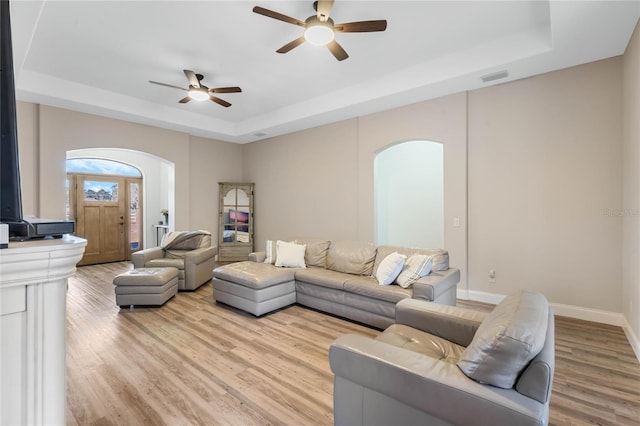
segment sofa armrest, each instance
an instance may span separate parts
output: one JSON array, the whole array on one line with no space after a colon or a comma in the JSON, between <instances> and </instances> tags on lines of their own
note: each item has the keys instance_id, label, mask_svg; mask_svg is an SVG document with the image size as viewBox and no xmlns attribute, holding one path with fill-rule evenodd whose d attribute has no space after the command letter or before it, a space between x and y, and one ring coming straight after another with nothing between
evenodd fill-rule
<instances>
[{"instance_id":1,"label":"sofa armrest","mask_svg":"<svg viewBox=\"0 0 640 426\"><path fill-rule=\"evenodd\" d=\"M248 260L253 262L262 263L265 261L266 257L266 252L264 251L261 251L257 252L253 252L248 255Z\"/></svg>"},{"instance_id":2,"label":"sofa armrest","mask_svg":"<svg viewBox=\"0 0 640 426\"><path fill-rule=\"evenodd\" d=\"M143 268L148 261L155 259L164 258L164 250L159 247L153 247L151 248L145 249L132 253L131 258L134 268Z\"/></svg>"},{"instance_id":3,"label":"sofa armrest","mask_svg":"<svg viewBox=\"0 0 640 426\"><path fill-rule=\"evenodd\" d=\"M184 255L185 269L188 264L193 264L197 265L210 259L217 254L217 246L212 246L208 247L204 247L190 251Z\"/></svg>"},{"instance_id":4,"label":"sofa armrest","mask_svg":"<svg viewBox=\"0 0 640 426\"><path fill-rule=\"evenodd\" d=\"M423 412L452 424L517 425L545 425L548 418L548 406L518 393L512 389L503 389L481 384L465 376L457 366L419 353L362 336L352 335L345 335L333 342L329 351L329 359L331 368L336 377L336 387L339 377L364 388L363 392L369 389L401 402ZM339 407L335 412L344 412L350 410L363 410L363 404L347 407ZM349 404L339 398L334 400L335 404ZM341 391L335 388L334 395L338 395Z\"/></svg>"},{"instance_id":5,"label":"sofa armrest","mask_svg":"<svg viewBox=\"0 0 640 426\"><path fill-rule=\"evenodd\" d=\"M448 270L440 271L433 271L428 275L419 279L413 283L413 298L428 301L433 301L437 299L442 295L453 288L454 290L460 280L460 270L455 268L449 268Z\"/></svg>"},{"instance_id":6,"label":"sofa armrest","mask_svg":"<svg viewBox=\"0 0 640 426\"><path fill-rule=\"evenodd\" d=\"M469 345L473 338L477 329L486 316L484 313L468 309L407 298L402 300L396 304L396 323L406 325L443 338L465 347Z\"/></svg>"}]
</instances>

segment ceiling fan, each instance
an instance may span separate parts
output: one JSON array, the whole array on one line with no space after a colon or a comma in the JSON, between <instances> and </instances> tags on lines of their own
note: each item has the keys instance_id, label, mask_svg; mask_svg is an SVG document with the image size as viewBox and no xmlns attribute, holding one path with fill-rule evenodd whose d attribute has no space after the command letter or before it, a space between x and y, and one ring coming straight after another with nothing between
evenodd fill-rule
<instances>
[{"instance_id":1,"label":"ceiling fan","mask_svg":"<svg viewBox=\"0 0 640 426\"><path fill-rule=\"evenodd\" d=\"M186 103L192 100L203 101L208 99L224 107L228 107L232 104L213 95L219 93L234 93L241 92L241 87L233 87L209 88L200 82L205 78L202 74L197 74L190 70L183 70L189 82L188 88L181 87L169 84L153 81L149 81L150 83L183 90L188 92L188 95L179 101L179 103Z\"/></svg>"},{"instance_id":2,"label":"ceiling fan","mask_svg":"<svg viewBox=\"0 0 640 426\"><path fill-rule=\"evenodd\" d=\"M284 54L288 52L306 41L315 45L326 45L339 62L348 58L348 55L341 45L334 39L335 33L364 32L372 32L385 31L387 24L387 20L380 20L364 21L336 24L330 17L330 13L335 0L320 0L314 2L313 6L317 13L309 17L304 21L299 20L268 9L257 6L253 8L253 12L288 23L296 25L305 28L304 35L288 43L275 52Z\"/></svg>"}]
</instances>

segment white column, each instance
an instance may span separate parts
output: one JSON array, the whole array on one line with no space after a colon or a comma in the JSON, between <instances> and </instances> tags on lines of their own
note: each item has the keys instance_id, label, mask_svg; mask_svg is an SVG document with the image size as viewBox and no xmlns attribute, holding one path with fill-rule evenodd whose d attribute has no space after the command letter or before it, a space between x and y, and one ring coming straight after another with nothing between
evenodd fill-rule
<instances>
[{"instance_id":1,"label":"white column","mask_svg":"<svg viewBox=\"0 0 640 426\"><path fill-rule=\"evenodd\" d=\"M0 424L61 425L65 424L66 322L66 301L67 279L75 273L76 265L81 259L87 241L70 235L63 238L10 243L10 247L0 251Z\"/></svg>"}]
</instances>

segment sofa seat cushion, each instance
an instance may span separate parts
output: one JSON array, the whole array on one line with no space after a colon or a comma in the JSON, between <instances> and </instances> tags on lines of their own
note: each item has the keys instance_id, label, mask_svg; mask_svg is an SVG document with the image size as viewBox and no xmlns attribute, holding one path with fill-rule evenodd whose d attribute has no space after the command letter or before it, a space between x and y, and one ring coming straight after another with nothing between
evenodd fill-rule
<instances>
[{"instance_id":1,"label":"sofa seat cushion","mask_svg":"<svg viewBox=\"0 0 640 426\"><path fill-rule=\"evenodd\" d=\"M172 267L180 270L184 270L184 259L180 258L161 258L157 259L153 259L145 263L145 267L150 268Z\"/></svg>"},{"instance_id":2,"label":"sofa seat cushion","mask_svg":"<svg viewBox=\"0 0 640 426\"><path fill-rule=\"evenodd\" d=\"M344 291L375 299L389 302L394 304L406 298L412 298L412 293L411 289L405 289L396 285L384 286L380 286L374 277L349 277L344 285Z\"/></svg>"},{"instance_id":3,"label":"sofa seat cushion","mask_svg":"<svg viewBox=\"0 0 640 426\"><path fill-rule=\"evenodd\" d=\"M374 244L354 241L339 241L331 243L328 251L326 268L334 271L357 275L369 276L373 274L373 265L376 258L377 249Z\"/></svg>"},{"instance_id":4,"label":"sofa seat cushion","mask_svg":"<svg viewBox=\"0 0 640 426\"><path fill-rule=\"evenodd\" d=\"M455 364L459 361L461 355L466 348L442 338L402 324L393 324L377 337L376 340L398 347L413 351L448 363Z\"/></svg>"},{"instance_id":5,"label":"sofa seat cushion","mask_svg":"<svg viewBox=\"0 0 640 426\"><path fill-rule=\"evenodd\" d=\"M489 313L476 332L473 339L462 355L458 365L465 375L477 381L508 389L512 388L521 372L527 365L541 350L545 344L549 315L549 307L546 299L541 293L521 292L508 296Z\"/></svg>"},{"instance_id":6,"label":"sofa seat cushion","mask_svg":"<svg viewBox=\"0 0 640 426\"><path fill-rule=\"evenodd\" d=\"M151 287L160 287L165 285L175 279L177 284L178 272L175 268L138 268L119 275L114 278L113 284L117 286Z\"/></svg>"},{"instance_id":7,"label":"sofa seat cushion","mask_svg":"<svg viewBox=\"0 0 640 426\"><path fill-rule=\"evenodd\" d=\"M214 277L255 289L259 289L292 281L294 280L294 273L299 269L291 268L279 268L269 264L247 261L243 261L222 266L214 269L213 274Z\"/></svg>"},{"instance_id":8,"label":"sofa seat cushion","mask_svg":"<svg viewBox=\"0 0 640 426\"><path fill-rule=\"evenodd\" d=\"M343 273L333 271L321 268L307 268L303 269L297 270L295 276L296 281L308 283L323 287L334 288L334 289L343 290L344 284L350 277L350 276Z\"/></svg>"}]
</instances>

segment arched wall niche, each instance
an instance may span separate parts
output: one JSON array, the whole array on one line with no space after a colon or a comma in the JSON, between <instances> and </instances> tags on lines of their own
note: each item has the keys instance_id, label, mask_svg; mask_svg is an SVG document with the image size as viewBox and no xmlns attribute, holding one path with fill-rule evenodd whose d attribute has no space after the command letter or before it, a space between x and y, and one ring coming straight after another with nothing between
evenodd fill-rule
<instances>
[{"instance_id":1,"label":"arched wall niche","mask_svg":"<svg viewBox=\"0 0 640 426\"><path fill-rule=\"evenodd\" d=\"M441 248L445 246L444 229L444 147L442 143L426 140L409 140L392 143L377 151L374 160L375 238L377 245L395 245L409 247L432 248Z\"/></svg>"}]
</instances>

